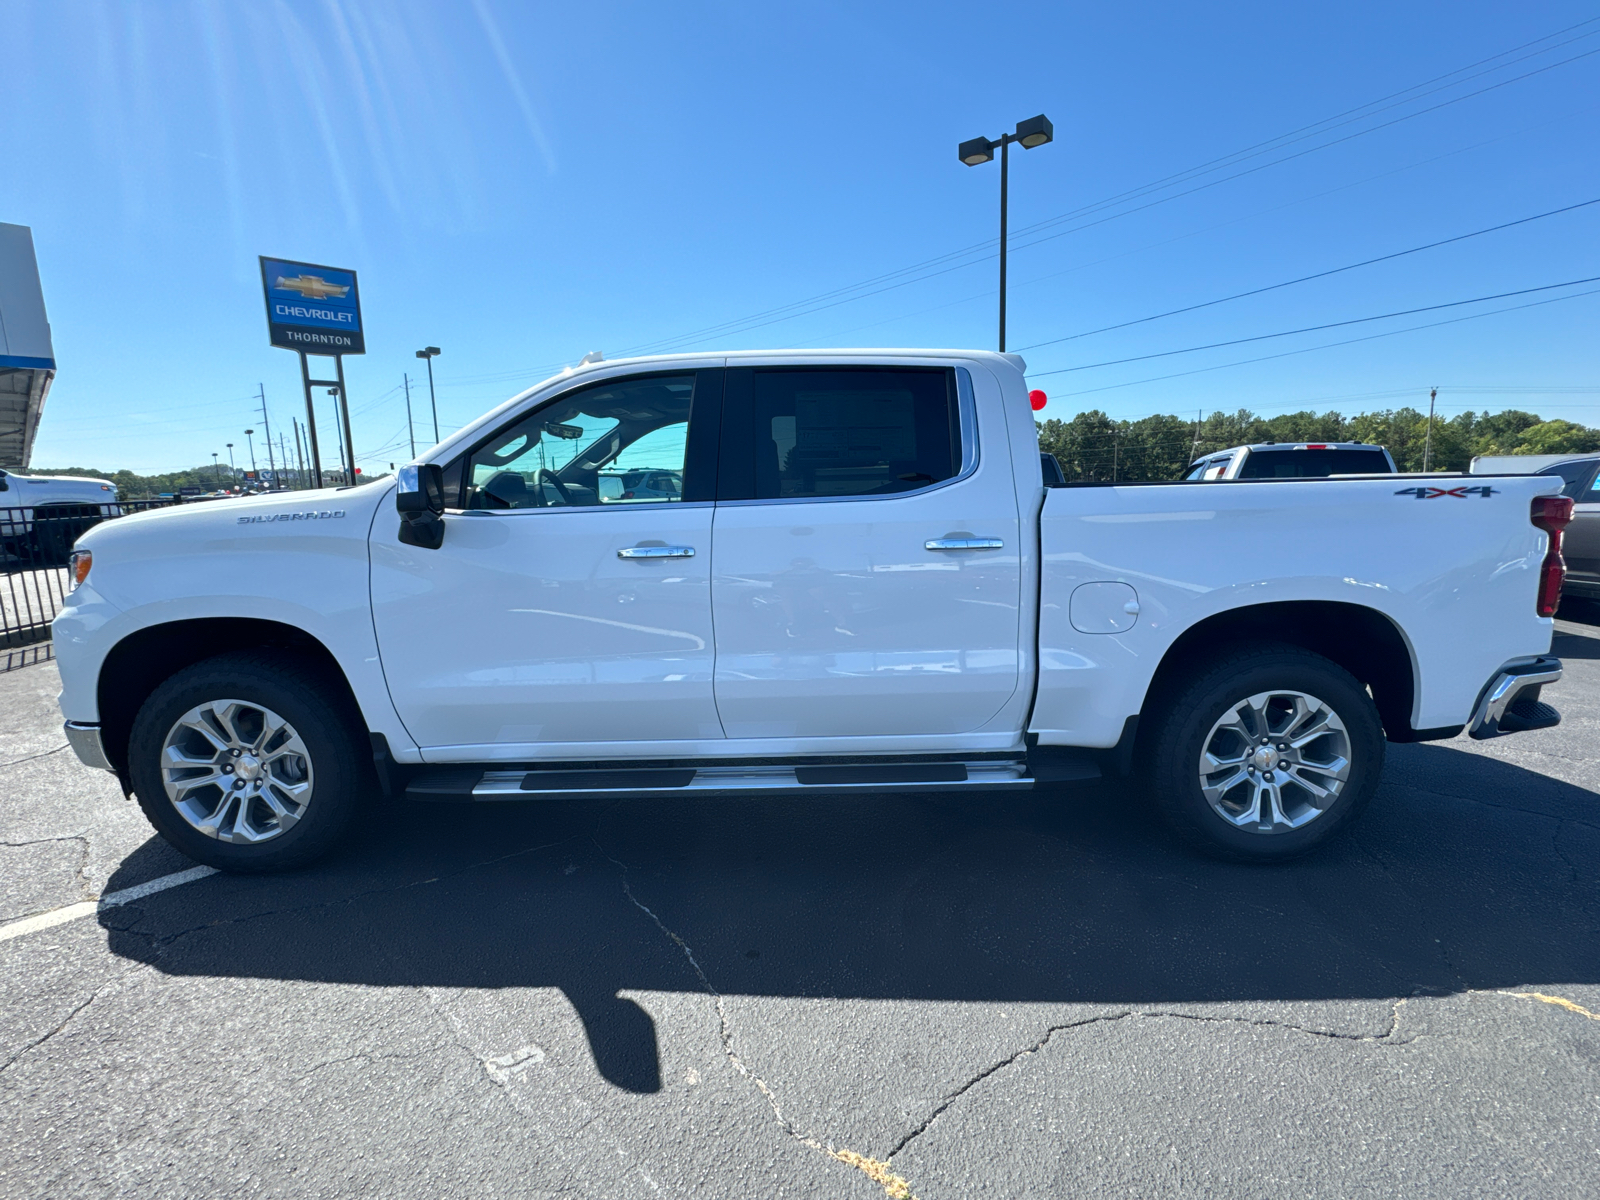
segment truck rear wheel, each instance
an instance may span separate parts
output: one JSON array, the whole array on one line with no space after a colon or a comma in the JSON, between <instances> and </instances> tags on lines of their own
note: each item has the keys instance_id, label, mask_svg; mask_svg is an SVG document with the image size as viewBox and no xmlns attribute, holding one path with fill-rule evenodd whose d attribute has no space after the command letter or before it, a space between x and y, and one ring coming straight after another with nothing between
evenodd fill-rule
<instances>
[{"instance_id":1,"label":"truck rear wheel","mask_svg":"<svg viewBox=\"0 0 1600 1200\"><path fill-rule=\"evenodd\" d=\"M1212 661L1179 688L1155 725L1150 772L1156 802L1176 833L1208 854L1240 861L1272 862L1300 856L1351 824L1377 788L1386 744L1377 709L1364 687L1342 667L1321 656L1289 645L1248 650Z\"/></svg>"},{"instance_id":2,"label":"truck rear wheel","mask_svg":"<svg viewBox=\"0 0 1600 1200\"><path fill-rule=\"evenodd\" d=\"M264 652L240 652L209 659L182 670L157 687L138 712L129 741L129 773L142 810L163 838L196 861L232 872L267 872L302 866L327 852L347 829L369 779L351 720L323 675L302 664L278 660Z\"/></svg>"}]
</instances>

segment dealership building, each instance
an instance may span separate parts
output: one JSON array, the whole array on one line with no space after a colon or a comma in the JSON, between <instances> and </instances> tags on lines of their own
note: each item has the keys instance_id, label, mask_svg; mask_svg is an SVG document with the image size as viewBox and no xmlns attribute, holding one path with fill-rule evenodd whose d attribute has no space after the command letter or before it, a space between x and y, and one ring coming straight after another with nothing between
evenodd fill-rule
<instances>
[{"instance_id":1,"label":"dealership building","mask_svg":"<svg viewBox=\"0 0 1600 1200\"><path fill-rule=\"evenodd\" d=\"M56 367L30 227L0 223L0 468L27 468L46 399Z\"/></svg>"}]
</instances>

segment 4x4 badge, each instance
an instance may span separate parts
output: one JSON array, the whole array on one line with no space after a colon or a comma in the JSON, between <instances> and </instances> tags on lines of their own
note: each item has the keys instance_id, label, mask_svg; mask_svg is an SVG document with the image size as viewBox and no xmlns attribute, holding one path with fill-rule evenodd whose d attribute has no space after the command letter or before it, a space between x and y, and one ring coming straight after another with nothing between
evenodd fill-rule
<instances>
[{"instance_id":1,"label":"4x4 badge","mask_svg":"<svg viewBox=\"0 0 1600 1200\"><path fill-rule=\"evenodd\" d=\"M1464 498L1470 495L1477 495L1487 498L1497 493L1496 489L1485 485L1461 486L1451 488L1443 488L1428 486L1416 486L1397 490L1394 495L1410 495L1417 499L1422 500L1448 496L1456 498Z\"/></svg>"}]
</instances>

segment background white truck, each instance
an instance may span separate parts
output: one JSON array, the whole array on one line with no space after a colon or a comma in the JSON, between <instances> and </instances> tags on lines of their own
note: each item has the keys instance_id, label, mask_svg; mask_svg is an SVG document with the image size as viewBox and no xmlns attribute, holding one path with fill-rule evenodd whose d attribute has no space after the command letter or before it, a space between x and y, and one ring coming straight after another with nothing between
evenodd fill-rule
<instances>
[{"instance_id":1,"label":"background white truck","mask_svg":"<svg viewBox=\"0 0 1600 1200\"><path fill-rule=\"evenodd\" d=\"M108 480L87 477L22 474L0 470L0 550L39 565L59 565L65 562L75 539L102 518L102 506L117 502L117 488Z\"/></svg>"},{"instance_id":2,"label":"background white truck","mask_svg":"<svg viewBox=\"0 0 1600 1200\"><path fill-rule=\"evenodd\" d=\"M1271 478L1324 478L1336 475L1376 474L1395 473L1396 467L1386 447L1350 442L1306 442L1302 443L1259 443L1213 452L1191 464L1185 479L1208 481Z\"/></svg>"},{"instance_id":3,"label":"background white truck","mask_svg":"<svg viewBox=\"0 0 1600 1200\"><path fill-rule=\"evenodd\" d=\"M1374 791L1388 741L1492 735L1557 723L1538 690L1561 675L1549 652L1566 500L1549 477L1389 478L1046 487L1020 358L979 351L830 352L682 356L585 365L521 394L426 453L395 480L128 516L85 534L72 565L79 583L54 625L68 735L83 761L115 771L162 834L195 859L236 871L303 863L333 844L372 793L469 802L558 797L1018 789L1138 770L1173 827L1206 850L1248 860L1292 857L1348 824ZM604 481L631 472L672 472L681 488L624 500Z\"/></svg>"}]
</instances>

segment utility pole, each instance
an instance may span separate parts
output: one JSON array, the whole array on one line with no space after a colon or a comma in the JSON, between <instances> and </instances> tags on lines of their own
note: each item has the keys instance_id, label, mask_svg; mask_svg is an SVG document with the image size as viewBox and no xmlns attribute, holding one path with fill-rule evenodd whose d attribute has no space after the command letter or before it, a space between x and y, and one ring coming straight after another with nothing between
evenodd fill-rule
<instances>
[{"instance_id":1,"label":"utility pole","mask_svg":"<svg viewBox=\"0 0 1600 1200\"><path fill-rule=\"evenodd\" d=\"M345 474L345 483L348 487L353 482L353 475L346 460L344 436L342 426L338 419L339 415L339 391L337 387L328 389L335 399L335 422L337 443L340 457L341 467Z\"/></svg>"},{"instance_id":2,"label":"utility pole","mask_svg":"<svg viewBox=\"0 0 1600 1200\"><path fill-rule=\"evenodd\" d=\"M284 472L289 472L289 459L287 455L283 431L280 425L280 431L278 435L279 449L279 457L284 458Z\"/></svg>"},{"instance_id":3,"label":"utility pole","mask_svg":"<svg viewBox=\"0 0 1600 1200\"><path fill-rule=\"evenodd\" d=\"M296 457L297 471L299 475L301 488L305 490L308 486L303 455L301 431L297 419L292 418L294 435L296 442Z\"/></svg>"},{"instance_id":4,"label":"utility pole","mask_svg":"<svg viewBox=\"0 0 1600 1200\"><path fill-rule=\"evenodd\" d=\"M1195 429L1195 434L1190 454L1189 461L1191 464L1199 455L1199 449L1201 442L1202 410L1197 409L1197 417Z\"/></svg>"},{"instance_id":5,"label":"utility pole","mask_svg":"<svg viewBox=\"0 0 1600 1200\"><path fill-rule=\"evenodd\" d=\"M269 467L272 477L272 485L275 489L278 485L277 473L273 457L272 435L264 397L264 384L258 383L258 392L263 420L265 433L266 444L269 457Z\"/></svg>"},{"instance_id":6,"label":"utility pole","mask_svg":"<svg viewBox=\"0 0 1600 1200\"><path fill-rule=\"evenodd\" d=\"M1116 482L1118 474L1120 451L1120 435L1121 429L1119 424L1113 428L1114 438L1114 451L1113 474L1112 482Z\"/></svg>"},{"instance_id":7,"label":"utility pole","mask_svg":"<svg viewBox=\"0 0 1600 1200\"><path fill-rule=\"evenodd\" d=\"M1430 408L1425 437L1425 446L1423 472L1427 473L1430 469L1431 459L1431 433L1434 420L1435 404L1438 390L1436 386L1430 390Z\"/></svg>"},{"instance_id":8,"label":"utility pole","mask_svg":"<svg viewBox=\"0 0 1600 1200\"><path fill-rule=\"evenodd\" d=\"M412 410L409 392L409 376L403 373L403 382L408 418L408 431L412 457L416 457L414 428L412 416Z\"/></svg>"}]
</instances>

